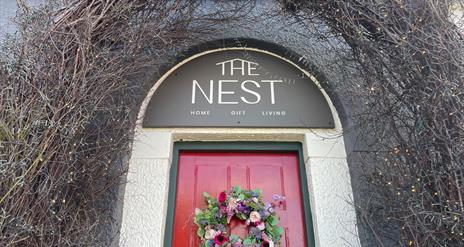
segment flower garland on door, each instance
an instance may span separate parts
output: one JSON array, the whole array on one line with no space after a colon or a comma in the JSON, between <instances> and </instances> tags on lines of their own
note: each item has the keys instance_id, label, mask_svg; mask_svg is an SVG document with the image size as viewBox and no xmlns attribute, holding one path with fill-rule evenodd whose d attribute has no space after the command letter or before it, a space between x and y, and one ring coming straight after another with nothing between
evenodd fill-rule
<instances>
[{"instance_id":1,"label":"flower garland on door","mask_svg":"<svg viewBox=\"0 0 464 247\"><path fill-rule=\"evenodd\" d=\"M197 234L202 241L199 247L275 247L279 246L281 236L283 231L283 227L278 227L278 218L274 209L277 204L281 204L285 199L283 196L273 195L274 203L263 202L262 191L258 189L252 190L242 190L239 186L235 186L231 190L221 192L216 199L205 192L203 194L208 206L204 210L195 209L195 223L198 227ZM233 217L243 220L249 227L248 236L242 239L235 235L230 235L228 225Z\"/></svg>"}]
</instances>

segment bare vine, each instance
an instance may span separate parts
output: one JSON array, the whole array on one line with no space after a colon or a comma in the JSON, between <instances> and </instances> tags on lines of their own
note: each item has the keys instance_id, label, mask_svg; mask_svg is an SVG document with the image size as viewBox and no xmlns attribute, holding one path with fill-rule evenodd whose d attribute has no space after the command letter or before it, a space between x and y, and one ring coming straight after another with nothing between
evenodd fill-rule
<instances>
[{"instance_id":1,"label":"bare vine","mask_svg":"<svg viewBox=\"0 0 464 247\"><path fill-rule=\"evenodd\" d=\"M0 62L0 246L91 246L106 245L110 237L98 230L103 225L112 224L112 206L105 203L110 191L125 171L121 158L128 154L137 110L146 86L134 81L145 76L162 56L191 40L213 30L213 26L246 13L246 8L240 4L203 15L200 1L97 0L93 1L49 1L39 8L30 8L22 1L18 1L21 10L17 17L18 35L5 41ZM330 31L321 29L319 38L329 40L335 50L350 53L336 65L356 75L356 79L337 86L342 87L355 103L356 112L351 116L362 139L366 170L364 175L369 183L369 204L358 205L361 217L370 228L380 246L386 246L386 238L401 246L460 246L464 240L464 32L452 20L450 10L462 3L449 0L377 0L315 1L286 0L284 6L289 13L304 25L311 22L324 23Z\"/></svg>"},{"instance_id":2,"label":"bare vine","mask_svg":"<svg viewBox=\"0 0 464 247\"><path fill-rule=\"evenodd\" d=\"M464 240L464 42L463 29L458 27L451 17L453 8L462 7L462 2L443 0L350 1L292 1L295 13L301 20L322 19L349 49L352 61L341 61L341 67L355 64L358 80L344 84L354 102L358 102L357 111L351 116L364 145L363 155L366 159L364 176L370 184L369 204L359 208L364 219L370 227L380 246L385 246L385 239L391 239L397 246L461 246ZM343 44L337 43L336 48L342 50Z\"/></svg>"},{"instance_id":3,"label":"bare vine","mask_svg":"<svg viewBox=\"0 0 464 247\"><path fill-rule=\"evenodd\" d=\"M134 113L144 94L144 85L135 80L142 78L150 66L154 66L158 59L187 39L206 32L214 24L212 20L224 20L234 15L221 9L209 16L193 15L199 5L189 1L146 1L140 0L98 1L51 1L37 8L30 8L24 1L18 1L20 12L17 17L18 35L5 41L0 62L0 246L87 246L106 245L111 237L100 231L100 226L112 224L112 205L106 205L110 189L120 181L120 175L125 172L121 158L127 156L136 117ZM193 21L204 24L192 27Z\"/></svg>"}]
</instances>

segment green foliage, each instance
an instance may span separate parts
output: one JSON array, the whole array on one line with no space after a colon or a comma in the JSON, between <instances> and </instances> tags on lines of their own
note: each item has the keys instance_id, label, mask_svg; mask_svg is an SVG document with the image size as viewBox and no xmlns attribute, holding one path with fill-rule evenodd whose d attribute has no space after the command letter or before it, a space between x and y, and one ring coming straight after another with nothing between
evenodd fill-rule
<instances>
[{"instance_id":1,"label":"green foliage","mask_svg":"<svg viewBox=\"0 0 464 247\"><path fill-rule=\"evenodd\" d=\"M262 190L258 189L252 190L243 190L238 186L234 186L229 192L221 192L224 201L219 201L220 199L213 198L206 192L202 193L207 204L206 210L196 209L194 222L198 227L197 234L202 241L201 246L209 246L209 242L213 241L212 239L219 235L227 240L220 246L225 246L230 243L235 244L241 243L246 246L266 242L278 243L283 232L283 228L277 226L279 221L273 206L266 206L266 203L263 201ZM233 217L246 221L249 226L249 235L243 240L235 235L229 235L227 228L228 222Z\"/></svg>"}]
</instances>

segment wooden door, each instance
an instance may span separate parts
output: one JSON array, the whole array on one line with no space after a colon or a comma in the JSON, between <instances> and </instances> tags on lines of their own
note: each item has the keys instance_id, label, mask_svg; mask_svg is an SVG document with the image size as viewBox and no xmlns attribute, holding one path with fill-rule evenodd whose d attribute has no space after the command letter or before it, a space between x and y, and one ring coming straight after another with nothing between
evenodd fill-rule
<instances>
[{"instance_id":1,"label":"wooden door","mask_svg":"<svg viewBox=\"0 0 464 247\"><path fill-rule=\"evenodd\" d=\"M208 192L211 196L215 196L220 192L228 189L237 184L245 189L262 189L265 201L272 202L272 194L278 194L286 197L286 202L276 209L278 215L280 219L280 226L285 227L281 242L283 247L306 247L306 241L304 221L303 201L300 184L298 157L297 152L220 152L180 151L178 166L178 171L172 243L176 247L196 247L200 243L196 234L197 228L193 221L195 208L205 208L206 204L201 193ZM235 224L231 228L232 232L244 231L244 224Z\"/></svg>"}]
</instances>

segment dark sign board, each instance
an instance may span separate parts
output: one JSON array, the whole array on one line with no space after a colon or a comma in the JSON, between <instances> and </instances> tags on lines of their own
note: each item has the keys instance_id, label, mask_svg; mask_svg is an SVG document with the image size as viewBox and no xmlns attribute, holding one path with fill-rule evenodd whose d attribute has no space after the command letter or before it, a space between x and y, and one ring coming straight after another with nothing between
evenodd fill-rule
<instances>
[{"instance_id":1,"label":"dark sign board","mask_svg":"<svg viewBox=\"0 0 464 247\"><path fill-rule=\"evenodd\" d=\"M334 123L330 108L319 88L304 72L290 63L276 56L255 50L242 49L236 50L220 50L199 56L182 65L168 75L155 92L149 103L143 122L143 127L289 127L312 128L334 128Z\"/></svg>"}]
</instances>

